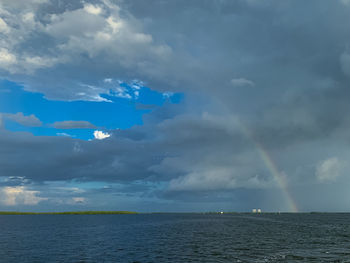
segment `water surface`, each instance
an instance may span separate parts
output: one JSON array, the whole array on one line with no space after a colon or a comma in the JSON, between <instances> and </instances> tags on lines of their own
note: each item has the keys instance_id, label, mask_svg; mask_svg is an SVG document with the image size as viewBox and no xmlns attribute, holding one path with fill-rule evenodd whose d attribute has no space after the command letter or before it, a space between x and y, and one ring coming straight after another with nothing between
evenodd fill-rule
<instances>
[{"instance_id":1,"label":"water surface","mask_svg":"<svg viewBox=\"0 0 350 263\"><path fill-rule=\"evenodd\" d=\"M0 262L350 262L350 214L222 214L139 214L135 215L0 215Z\"/></svg>"}]
</instances>

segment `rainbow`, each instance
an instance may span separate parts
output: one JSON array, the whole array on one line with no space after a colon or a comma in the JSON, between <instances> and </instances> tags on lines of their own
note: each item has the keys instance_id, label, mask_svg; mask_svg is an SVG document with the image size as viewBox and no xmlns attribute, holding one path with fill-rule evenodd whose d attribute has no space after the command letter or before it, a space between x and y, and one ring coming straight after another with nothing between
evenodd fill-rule
<instances>
[{"instance_id":1,"label":"rainbow","mask_svg":"<svg viewBox=\"0 0 350 263\"><path fill-rule=\"evenodd\" d=\"M269 154L264 148L262 144L256 139L254 137L252 134L241 121L237 118L236 119L238 126L244 135L254 144L256 149L265 165L275 179L283 193L288 203L289 208L291 212L298 212L298 209L296 203L293 198L288 189L287 182L284 176L280 173L278 168L277 166L273 161Z\"/></svg>"}]
</instances>

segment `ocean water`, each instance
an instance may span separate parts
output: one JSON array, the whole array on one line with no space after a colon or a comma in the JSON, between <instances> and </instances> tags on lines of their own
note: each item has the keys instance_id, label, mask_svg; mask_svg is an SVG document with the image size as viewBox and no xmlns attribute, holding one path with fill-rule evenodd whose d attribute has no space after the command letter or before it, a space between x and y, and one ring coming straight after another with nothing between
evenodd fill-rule
<instances>
[{"instance_id":1,"label":"ocean water","mask_svg":"<svg viewBox=\"0 0 350 263\"><path fill-rule=\"evenodd\" d=\"M0 215L0 262L317 262L350 262L350 214L219 214L140 214L136 215Z\"/></svg>"}]
</instances>

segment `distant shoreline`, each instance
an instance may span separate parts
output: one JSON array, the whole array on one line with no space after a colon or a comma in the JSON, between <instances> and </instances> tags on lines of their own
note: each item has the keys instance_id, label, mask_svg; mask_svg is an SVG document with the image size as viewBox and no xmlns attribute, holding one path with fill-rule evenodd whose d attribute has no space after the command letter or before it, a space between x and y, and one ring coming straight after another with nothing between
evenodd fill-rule
<instances>
[{"instance_id":1,"label":"distant shoreline","mask_svg":"<svg viewBox=\"0 0 350 263\"><path fill-rule=\"evenodd\" d=\"M90 215L109 214L138 214L137 212L129 211L81 211L61 212L25 212L7 211L0 211L0 215Z\"/></svg>"},{"instance_id":2,"label":"distant shoreline","mask_svg":"<svg viewBox=\"0 0 350 263\"><path fill-rule=\"evenodd\" d=\"M55 212L30 212L8 211L0 211L0 215L92 215L125 214L204 214L208 215L223 214L229 215L230 214L242 215L246 215L279 214L277 215L284 214L350 214L350 212L320 212L316 211L306 212L263 212L259 213L247 212L194 212L146 212L124 211L77 211Z\"/></svg>"}]
</instances>

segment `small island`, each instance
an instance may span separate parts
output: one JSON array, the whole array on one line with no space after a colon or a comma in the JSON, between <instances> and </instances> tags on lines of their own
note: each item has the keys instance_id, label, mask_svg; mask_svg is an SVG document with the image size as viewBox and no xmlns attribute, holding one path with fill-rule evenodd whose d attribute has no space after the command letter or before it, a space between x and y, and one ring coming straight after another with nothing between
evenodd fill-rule
<instances>
[{"instance_id":1,"label":"small island","mask_svg":"<svg viewBox=\"0 0 350 263\"><path fill-rule=\"evenodd\" d=\"M78 211L58 212L26 212L8 211L0 211L0 215L91 215L110 214L138 214L137 212L129 211Z\"/></svg>"}]
</instances>

